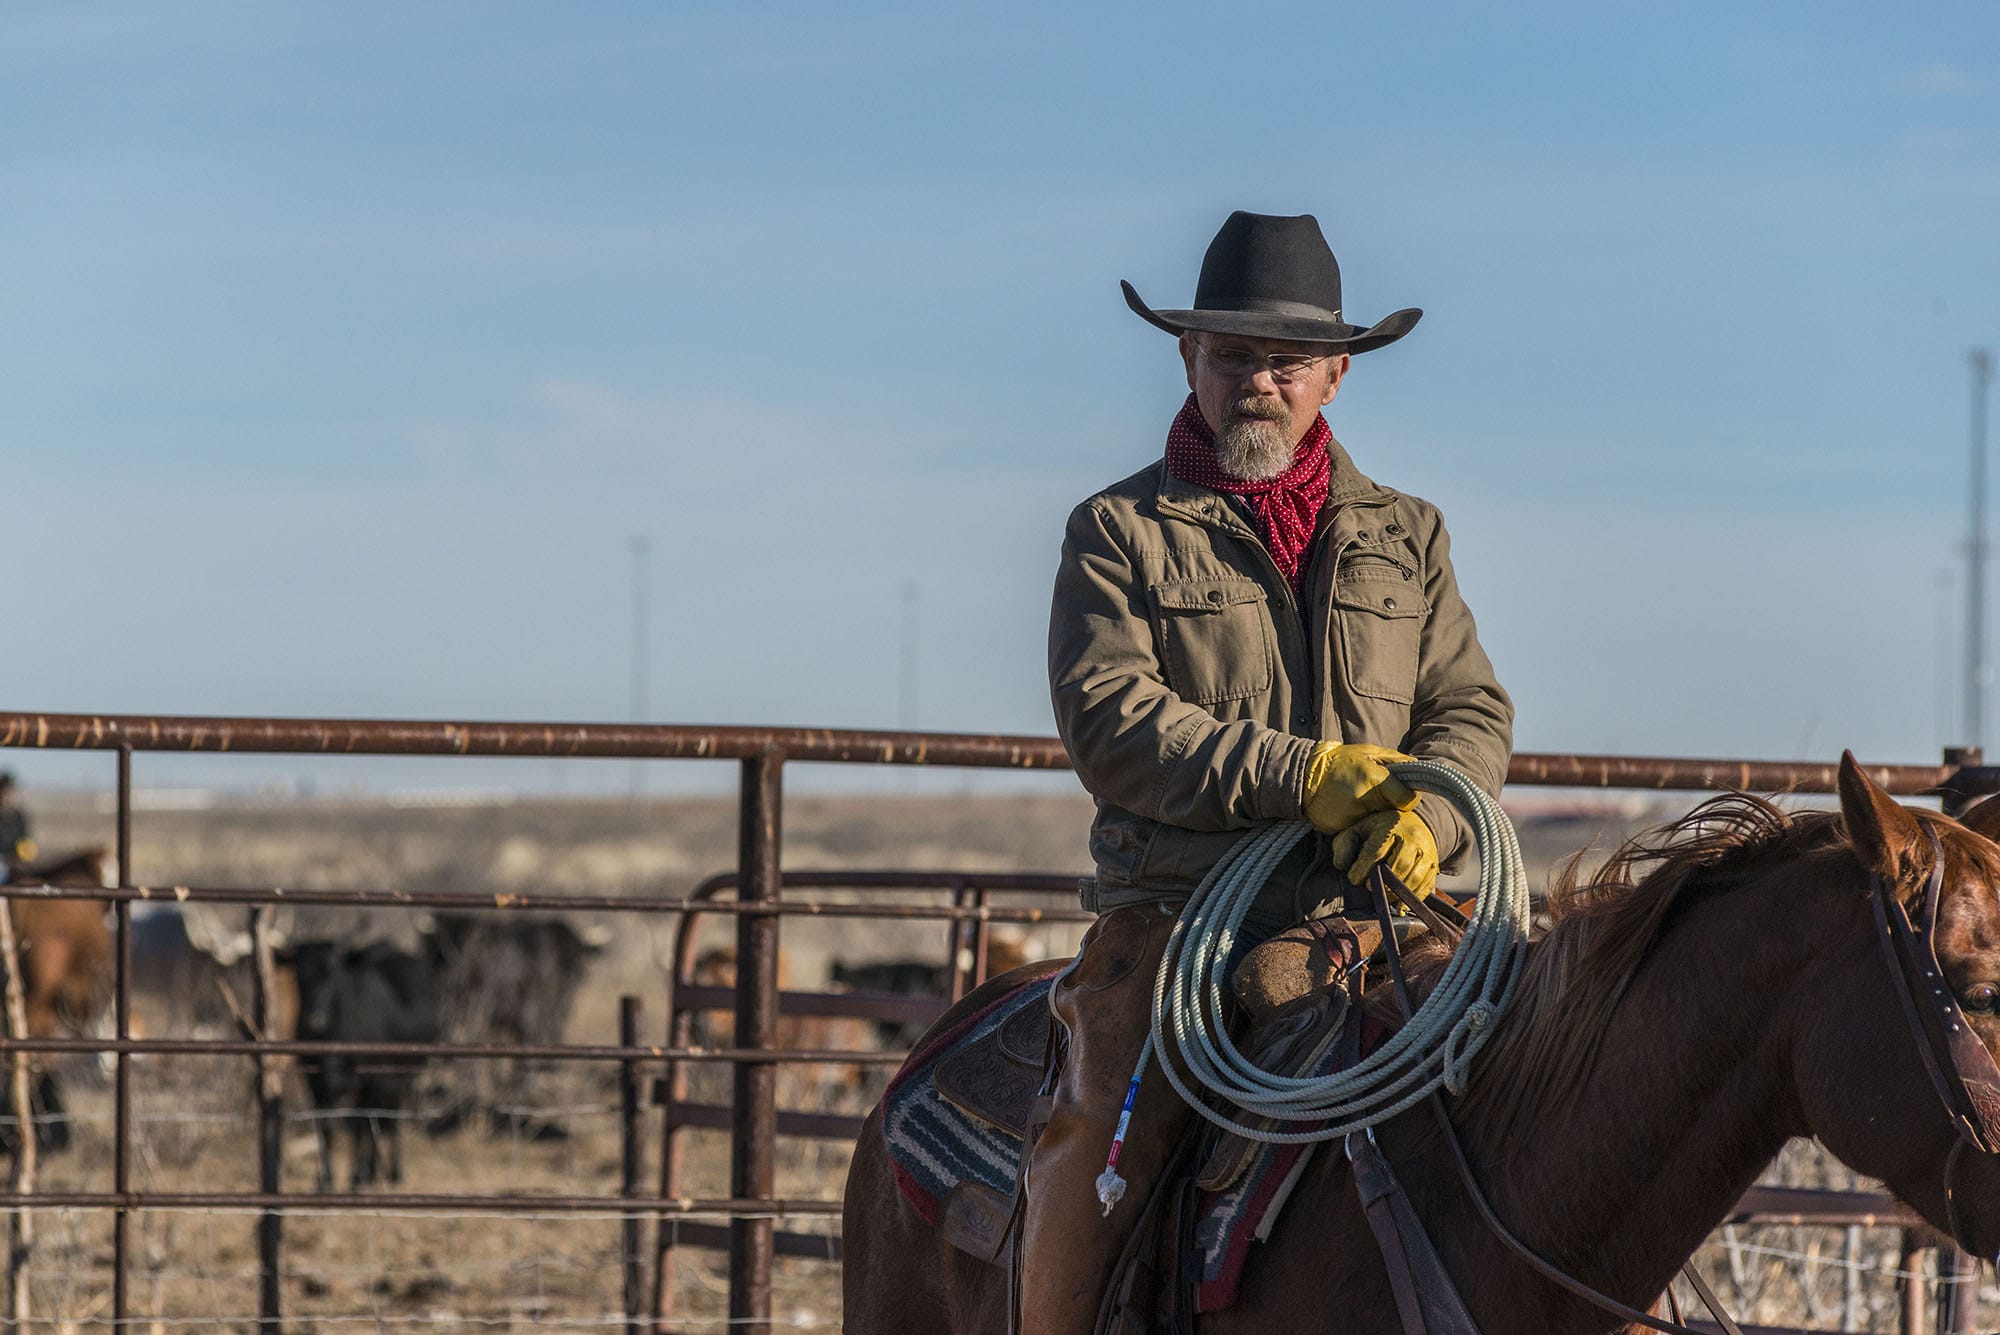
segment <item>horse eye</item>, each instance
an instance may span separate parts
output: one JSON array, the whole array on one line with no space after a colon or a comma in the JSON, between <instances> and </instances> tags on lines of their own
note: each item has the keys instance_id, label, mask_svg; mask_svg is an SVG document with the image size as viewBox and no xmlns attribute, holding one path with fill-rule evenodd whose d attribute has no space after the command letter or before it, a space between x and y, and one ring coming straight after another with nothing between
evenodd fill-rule
<instances>
[{"instance_id":1,"label":"horse eye","mask_svg":"<svg viewBox=\"0 0 2000 1335\"><path fill-rule=\"evenodd\" d=\"M2000 1000L2000 987L1993 984L1980 984L1967 989L1961 998L1962 1008L1968 1011L1990 1012L1995 1009L1996 1000Z\"/></svg>"}]
</instances>

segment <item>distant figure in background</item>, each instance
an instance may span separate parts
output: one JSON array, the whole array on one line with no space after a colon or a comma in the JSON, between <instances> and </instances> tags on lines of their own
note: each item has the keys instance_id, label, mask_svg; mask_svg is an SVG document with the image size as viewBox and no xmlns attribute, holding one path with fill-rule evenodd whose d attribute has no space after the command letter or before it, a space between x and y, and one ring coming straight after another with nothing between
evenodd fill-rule
<instances>
[{"instance_id":1,"label":"distant figure in background","mask_svg":"<svg viewBox=\"0 0 2000 1335\"><path fill-rule=\"evenodd\" d=\"M37 847L31 835L26 812L19 805L16 781L12 771L0 771L0 884L10 881L20 866L33 860L37 852Z\"/></svg>"}]
</instances>

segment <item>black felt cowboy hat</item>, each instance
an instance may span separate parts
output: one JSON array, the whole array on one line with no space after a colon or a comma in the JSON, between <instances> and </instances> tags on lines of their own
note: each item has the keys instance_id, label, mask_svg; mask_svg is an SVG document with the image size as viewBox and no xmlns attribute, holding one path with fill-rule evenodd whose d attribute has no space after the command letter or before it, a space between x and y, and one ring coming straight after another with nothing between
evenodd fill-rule
<instances>
[{"instance_id":1,"label":"black felt cowboy hat","mask_svg":"<svg viewBox=\"0 0 2000 1335\"><path fill-rule=\"evenodd\" d=\"M1120 281L1127 304L1144 319L1174 334L1193 331L1330 344L1337 352L1360 353L1393 343L1414 328L1423 313L1415 308L1402 309L1367 327L1343 320L1339 266L1313 215L1276 216L1232 212L1207 249L1200 271L1193 310L1154 310L1146 305L1129 282Z\"/></svg>"}]
</instances>

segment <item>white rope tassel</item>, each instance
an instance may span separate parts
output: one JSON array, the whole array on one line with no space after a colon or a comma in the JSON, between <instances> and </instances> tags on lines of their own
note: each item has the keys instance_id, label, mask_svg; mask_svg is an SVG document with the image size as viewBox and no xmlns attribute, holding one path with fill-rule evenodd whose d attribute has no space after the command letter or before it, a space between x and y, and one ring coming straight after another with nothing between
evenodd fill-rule
<instances>
[{"instance_id":1,"label":"white rope tassel","mask_svg":"<svg viewBox=\"0 0 2000 1335\"><path fill-rule=\"evenodd\" d=\"M1095 1180L1096 1192L1102 1208L1103 1217L1108 1218L1117 1204L1123 1199L1127 1189L1127 1181L1113 1170L1108 1169Z\"/></svg>"}]
</instances>

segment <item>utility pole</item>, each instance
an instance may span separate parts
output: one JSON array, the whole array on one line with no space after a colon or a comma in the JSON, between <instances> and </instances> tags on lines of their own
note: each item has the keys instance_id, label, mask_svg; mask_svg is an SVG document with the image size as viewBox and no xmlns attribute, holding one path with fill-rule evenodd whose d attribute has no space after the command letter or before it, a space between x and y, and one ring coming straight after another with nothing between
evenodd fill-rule
<instances>
[{"instance_id":1,"label":"utility pole","mask_svg":"<svg viewBox=\"0 0 2000 1335\"><path fill-rule=\"evenodd\" d=\"M630 714L632 723L645 723L649 713L648 687L650 672L650 536L634 535L630 540L632 563ZM640 800L645 789L646 761L634 761L632 765L630 798L635 806Z\"/></svg>"},{"instance_id":2,"label":"utility pole","mask_svg":"<svg viewBox=\"0 0 2000 1335\"><path fill-rule=\"evenodd\" d=\"M1966 702L1967 745L1946 747L1942 756L1948 770L1980 765L1983 759L1982 708L1989 672L1984 653L1983 613L1985 560L1987 553L1985 492L1986 488L1986 401L1993 370L1990 350L1975 347L1967 352L1973 374L1970 439L1972 463L1972 532L1968 547L1970 566L1968 605ZM1980 1264L1951 1246L1940 1246L1935 1253L1934 1330L1942 1335L1975 1330ZM1913 1277L1902 1281L1904 1301L1903 1329L1914 1330L1922 1309L1920 1282ZM1959 817L1977 800L1969 795L1947 794L1940 804L1945 815ZM1906 1256L1905 1274L1911 1273L1911 1264Z\"/></svg>"},{"instance_id":3,"label":"utility pole","mask_svg":"<svg viewBox=\"0 0 2000 1335\"><path fill-rule=\"evenodd\" d=\"M1984 626L1985 576L1988 548L1986 526L1987 460L1986 423L1987 392L1993 375L1992 354L1987 348L1974 348L1967 353L1972 370L1971 441L1971 521L1967 551L1968 563L1964 745L1983 747L1983 705L1988 675Z\"/></svg>"},{"instance_id":4,"label":"utility pole","mask_svg":"<svg viewBox=\"0 0 2000 1335\"><path fill-rule=\"evenodd\" d=\"M901 610L901 663L899 705L899 727L906 731L915 731L918 721L918 685L920 586L916 580L907 580L902 587Z\"/></svg>"}]
</instances>

